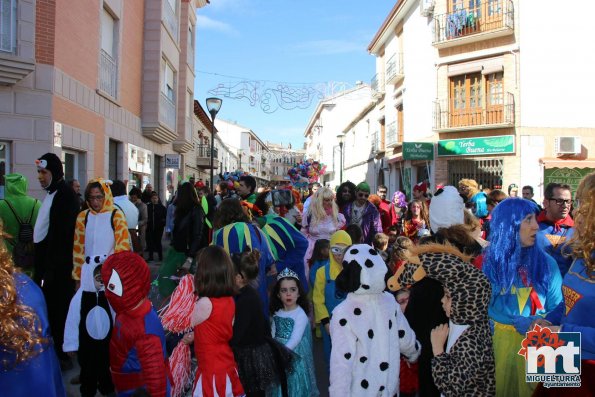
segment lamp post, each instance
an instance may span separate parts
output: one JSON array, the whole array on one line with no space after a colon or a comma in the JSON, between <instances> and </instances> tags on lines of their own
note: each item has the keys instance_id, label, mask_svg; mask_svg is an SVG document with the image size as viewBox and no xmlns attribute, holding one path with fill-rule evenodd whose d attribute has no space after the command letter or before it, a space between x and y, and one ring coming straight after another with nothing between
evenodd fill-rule
<instances>
[{"instance_id":1,"label":"lamp post","mask_svg":"<svg viewBox=\"0 0 595 397\"><path fill-rule=\"evenodd\" d=\"M340 184L342 184L343 163L343 145L345 137L345 135L343 134L338 134L337 137L339 143L340 151L340 163L339 167L340 177Z\"/></svg>"},{"instance_id":2,"label":"lamp post","mask_svg":"<svg viewBox=\"0 0 595 397\"><path fill-rule=\"evenodd\" d=\"M210 189L212 193L214 190L214 148L215 126L215 120L216 116L220 109L222 104L222 99L213 97L211 97L206 99L207 109L211 116L212 121L211 136L210 161Z\"/></svg>"}]
</instances>

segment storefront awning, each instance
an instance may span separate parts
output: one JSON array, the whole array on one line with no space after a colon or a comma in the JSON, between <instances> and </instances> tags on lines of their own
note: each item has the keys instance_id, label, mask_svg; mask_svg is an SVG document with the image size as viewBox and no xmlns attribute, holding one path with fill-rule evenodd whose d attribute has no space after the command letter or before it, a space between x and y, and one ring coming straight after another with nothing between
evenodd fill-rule
<instances>
[{"instance_id":1,"label":"storefront awning","mask_svg":"<svg viewBox=\"0 0 595 397\"><path fill-rule=\"evenodd\" d=\"M398 162L402 162L404 160L403 157L404 156L398 156L387 160L388 164L393 164Z\"/></svg>"}]
</instances>

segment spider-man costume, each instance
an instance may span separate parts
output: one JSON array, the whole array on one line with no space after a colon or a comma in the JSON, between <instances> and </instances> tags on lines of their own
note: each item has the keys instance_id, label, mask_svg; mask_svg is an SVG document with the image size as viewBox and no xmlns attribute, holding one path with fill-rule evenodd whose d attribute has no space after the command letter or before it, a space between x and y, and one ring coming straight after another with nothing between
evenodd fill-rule
<instances>
[{"instance_id":1,"label":"spider-man costume","mask_svg":"<svg viewBox=\"0 0 595 397\"><path fill-rule=\"evenodd\" d=\"M116 314L110 345L110 368L114 385L120 397L130 396L138 389L144 389L153 397L161 397L170 396L170 383L168 379L168 368L166 360L165 337L161 322L147 297L150 286L150 272L148 266L140 256L131 252L122 252L109 256L102 268L102 276L106 287L105 294Z\"/></svg>"}]
</instances>

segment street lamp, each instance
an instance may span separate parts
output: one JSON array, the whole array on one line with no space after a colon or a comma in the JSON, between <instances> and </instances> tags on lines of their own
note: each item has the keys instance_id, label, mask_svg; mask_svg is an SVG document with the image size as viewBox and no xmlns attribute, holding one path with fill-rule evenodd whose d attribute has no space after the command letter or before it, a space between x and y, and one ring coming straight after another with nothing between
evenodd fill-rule
<instances>
[{"instance_id":1,"label":"street lamp","mask_svg":"<svg viewBox=\"0 0 595 397\"><path fill-rule=\"evenodd\" d=\"M214 183L213 185L214 177L214 148L215 126L215 120L216 116L220 109L222 104L222 99L213 97L211 97L206 99L207 109L211 116L212 122L211 137L210 160L210 189L212 193L214 190Z\"/></svg>"},{"instance_id":2,"label":"street lamp","mask_svg":"<svg viewBox=\"0 0 595 397\"><path fill-rule=\"evenodd\" d=\"M340 175L340 184L342 184L343 163L343 145L345 137L345 135L343 134L338 134L337 137L338 143L339 141L340 153L340 163L339 167Z\"/></svg>"}]
</instances>

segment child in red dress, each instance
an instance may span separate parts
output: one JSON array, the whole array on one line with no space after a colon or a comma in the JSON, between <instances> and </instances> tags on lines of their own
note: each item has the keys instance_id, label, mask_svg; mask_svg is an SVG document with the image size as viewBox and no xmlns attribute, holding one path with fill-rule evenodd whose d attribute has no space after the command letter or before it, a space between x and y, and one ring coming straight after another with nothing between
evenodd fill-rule
<instances>
[{"instance_id":1,"label":"child in red dress","mask_svg":"<svg viewBox=\"0 0 595 397\"><path fill-rule=\"evenodd\" d=\"M194 348L198 363L194 388L192 395L209 397L217 395L229 397L244 396L244 391L240 381L234 356L229 344L233 334L233 323L235 312L235 305L233 297L236 291L234 278L235 274L232 262L229 256L220 246L209 246L198 252L197 259L197 269L194 280L195 292L199 297L192 314L192 321L193 332L186 335L183 340L188 344L194 339Z\"/></svg>"}]
</instances>

